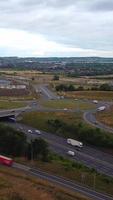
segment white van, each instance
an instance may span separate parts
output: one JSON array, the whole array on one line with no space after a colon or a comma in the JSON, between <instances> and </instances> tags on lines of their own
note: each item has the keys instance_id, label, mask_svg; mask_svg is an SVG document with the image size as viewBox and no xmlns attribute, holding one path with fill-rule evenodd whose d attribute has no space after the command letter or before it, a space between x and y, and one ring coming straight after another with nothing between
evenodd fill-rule
<instances>
[{"instance_id":1,"label":"white van","mask_svg":"<svg viewBox=\"0 0 113 200\"><path fill-rule=\"evenodd\" d=\"M72 156L76 155L74 154L76 153L70 150L66 153L69 155Z\"/></svg>"}]
</instances>

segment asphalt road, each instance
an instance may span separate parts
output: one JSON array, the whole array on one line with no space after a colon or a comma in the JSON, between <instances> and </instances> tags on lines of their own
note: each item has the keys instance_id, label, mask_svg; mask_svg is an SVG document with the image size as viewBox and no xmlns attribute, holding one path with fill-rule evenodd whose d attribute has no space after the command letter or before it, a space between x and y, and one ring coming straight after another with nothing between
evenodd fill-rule
<instances>
[{"instance_id":1,"label":"asphalt road","mask_svg":"<svg viewBox=\"0 0 113 200\"><path fill-rule=\"evenodd\" d=\"M101 123L98 121L97 120L94 114L96 113L94 112L88 111L90 112L85 112L83 115L84 120L91 125L101 129L108 132L113 133L113 128L109 127L102 123ZM103 110L102 112L104 112Z\"/></svg>"},{"instance_id":2,"label":"asphalt road","mask_svg":"<svg viewBox=\"0 0 113 200\"><path fill-rule=\"evenodd\" d=\"M48 100L55 99L53 100L58 99L58 96L54 93L48 89L48 85L34 85L35 91L38 92L40 91L41 92L41 96L45 99Z\"/></svg>"},{"instance_id":3,"label":"asphalt road","mask_svg":"<svg viewBox=\"0 0 113 200\"><path fill-rule=\"evenodd\" d=\"M27 166L16 163L14 163L13 167L17 169L22 170L28 173L29 174L34 176L51 182L55 184L55 185L62 186L65 188L67 188L72 191L75 192L79 192L77 193L83 194L83 195L95 200L113 200L113 197L107 195L99 192L96 192L96 191L86 187L82 185L80 185L72 181L65 179L62 177L56 176L43 171L38 169L31 168Z\"/></svg>"},{"instance_id":4,"label":"asphalt road","mask_svg":"<svg viewBox=\"0 0 113 200\"><path fill-rule=\"evenodd\" d=\"M91 168L95 168L97 171L107 175L113 177L113 156L110 155L94 148L87 146L84 145L83 149L80 151L79 151L74 147L68 144L67 143L66 139L47 132L41 131L41 134L39 134L35 133L35 129L29 126L23 125L25 124L15 123L9 123L9 125L13 126L15 129L20 130L26 134L29 140L30 139L34 139L38 137L40 137L44 139L49 143L50 149L59 154L65 157L74 161L77 161ZM75 156L73 157L71 157L66 153L70 150L75 152ZM32 134L27 132L29 131L27 130L32 130Z\"/></svg>"}]
</instances>

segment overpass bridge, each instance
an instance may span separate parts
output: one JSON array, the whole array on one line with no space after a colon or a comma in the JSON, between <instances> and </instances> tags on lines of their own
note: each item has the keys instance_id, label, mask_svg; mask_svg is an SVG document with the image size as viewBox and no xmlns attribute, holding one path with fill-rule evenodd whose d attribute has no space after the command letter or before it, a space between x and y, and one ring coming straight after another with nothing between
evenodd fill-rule
<instances>
[{"instance_id":1,"label":"overpass bridge","mask_svg":"<svg viewBox=\"0 0 113 200\"><path fill-rule=\"evenodd\" d=\"M0 113L0 121L6 119L12 118L16 119L16 117L20 114L22 114L20 113L26 110L26 108L27 108L29 107L25 107L23 108L12 109L6 110L1 110Z\"/></svg>"}]
</instances>

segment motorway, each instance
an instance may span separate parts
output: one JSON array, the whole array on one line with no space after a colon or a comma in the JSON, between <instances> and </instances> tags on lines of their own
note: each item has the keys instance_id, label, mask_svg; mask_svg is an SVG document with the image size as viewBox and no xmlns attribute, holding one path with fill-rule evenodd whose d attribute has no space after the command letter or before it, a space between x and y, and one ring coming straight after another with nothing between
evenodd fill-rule
<instances>
[{"instance_id":1,"label":"motorway","mask_svg":"<svg viewBox=\"0 0 113 200\"><path fill-rule=\"evenodd\" d=\"M82 163L91 168L95 168L97 171L107 175L113 177L113 156L110 155L106 153L100 151L91 147L87 146L84 145L83 149L80 151L79 151L74 147L68 144L67 143L66 139L55 135L51 133L43 132L45 131L39 131L42 133L40 134L35 133L35 129L33 127L27 126L23 124L17 123L9 123L9 125L13 126L15 129L20 130L26 134L28 138L33 139L40 137L44 139L48 142L49 145L51 150L74 161L78 161L78 162ZM71 150L75 152L75 157L71 157L67 155L67 153L70 149ZM28 130L32 130L32 134L28 133Z\"/></svg>"},{"instance_id":2,"label":"motorway","mask_svg":"<svg viewBox=\"0 0 113 200\"><path fill-rule=\"evenodd\" d=\"M47 132L41 131L41 135L37 135L34 128L15 122L17 123L10 123L8 124L12 126L18 130L20 130L25 133L28 137L30 139L41 137L47 141L49 143L50 149L59 154L68 158L69 159L80 162L91 168L95 168L97 171L107 175L113 177L113 156L103 152L93 147L87 146L84 145L83 150L79 151L78 151L73 147L67 144L66 139L60 137ZM54 111L62 111L62 109L50 109L44 108L39 104L34 101L30 102L29 106L17 109L8 110L0 112L0 116L4 116L5 115L14 113L16 116L22 113L22 112L41 111L53 112ZM69 188L78 191L83 193L82 190L84 191L84 194L87 193L87 189L85 186L85 191L80 185L80 189L77 184L73 186L69 180L70 183L64 182L64 179L60 180L55 178L53 181L54 182L58 183L58 181L60 185L63 185ZM87 122L92 124L100 128L100 124L95 124L96 120L93 114L94 110L83 113L84 114L84 118ZM57 99L59 98L55 95L50 95L53 93L49 91L49 89L46 90L46 86L44 86L40 88L43 94L41 95L46 99ZM39 173L39 171L30 170L29 173L31 173L37 176L41 176L47 179L52 181L52 179L48 173L48 176L43 174ZM105 197L100 196L96 196L96 198L94 194L94 199L100 200L104 199L108 200L109 198L110 197L103 196ZM68 150L71 150L75 152L75 157L70 157L67 153ZM68 110L64 112L74 112L77 110ZM30 134L28 132L29 128L34 133ZM93 193L91 191L91 197L93 197ZM88 192L89 197L90 196L90 192ZM106 105L109 106L109 103ZM113 199L113 198L111 198L109 199Z\"/></svg>"},{"instance_id":3,"label":"motorway","mask_svg":"<svg viewBox=\"0 0 113 200\"><path fill-rule=\"evenodd\" d=\"M48 85L34 85L34 90L35 88L36 93L40 93L38 92L41 91L41 95L43 99L47 100L51 100L52 99L53 100L58 99L58 96L54 93L48 89Z\"/></svg>"},{"instance_id":4,"label":"motorway","mask_svg":"<svg viewBox=\"0 0 113 200\"><path fill-rule=\"evenodd\" d=\"M35 130L33 127L25 126L27 125L22 124L15 122L17 123L11 123L9 124L18 130L20 130L23 132L30 138L42 137L44 139L49 143L50 147L54 152L59 153L59 154L75 161L81 162L87 166L91 168L95 168L97 171L113 177L113 156L103 152L93 147L87 146L85 144L82 151L77 151L75 147L71 146L68 145L66 139L64 138L62 138L51 133L46 133L48 132L41 131L41 135L36 135ZM42 107L34 101L29 103L29 106L22 108L15 109L15 114L16 115L18 115L24 112L39 111L45 111L49 112L58 111L58 112L63 110L61 109L47 109ZM46 90L48 91L43 93L43 95L47 96L44 98L53 98L53 95L55 99L56 98L58 97L53 94L51 97L52 91L51 93L49 89ZM93 115L89 116L90 114L89 113L91 112L88 112L84 114L85 121L86 119L87 121L87 115L91 121L95 122L95 119ZM12 114L14 110L14 109L12 110L2 111L0 112L0 116L2 116L8 114ZM67 155L67 153L70 149L71 150L75 152L75 157L71 158ZM28 129L32 130L33 134L28 134ZM64 112L74 112L77 110L68 110ZM46 86L43 86L44 90L45 92ZM109 105L108 102L107 105Z\"/></svg>"},{"instance_id":5,"label":"motorway","mask_svg":"<svg viewBox=\"0 0 113 200\"><path fill-rule=\"evenodd\" d=\"M77 192L83 194L83 195L95 200L113 200L113 197L109 196L106 194L101 193L91 189L82 185L80 185L74 182L69 180L70 179L65 179L62 177L56 176L43 171L39 169L32 168L27 166L16 163L14 163L13 167L20 170L27 172L29 175L33 175L34 176L51 182L55 184L55 185L62 186L65 188L66 188L74 192Z\"/></svg>"},{"instance_id":6,"label":"motorway","mask_svg":"<svg viewBox=\"0 0 113 200\"><path fill-rule=\"evenodd\" d=\"M113 156L109 154L103 152L93 147L87 146L85 144L82 151L77 151L73 146L69 146L67 143L65 138L62 138L51 133L46 133L48 132L41 131L41 135L36 135L35 130L33 127L25 126L27 125L22 124L15 122L17 123L11 123L9 124L18 130L20 130L23 132L30 138L42 137L44 139L49 143L51 149L55 152L59 154L75 161L81 162L87 166L91 168L95 168L97 171L113 177ZM24 112L39 111L45 111L49 112L58 111L58 112L63 110L61 109L47 109L42 107L34 101L29 103L29 106L28 106L24 108L15 109L15 115L18 115ZM50 93L49 88L46 93L43 93L43 95L47 96L44 98L50 98L54 96L54 98L56 98L58 97L53 94L51 97L51 91ZM67 155L67 153L70 149L71 150L75 152L75 157L71 158ZM0 115L3 116L4 114L11 113L11 115L14 110L2 111L1 110ZM95 122L95 119L93 119L93 114L91 118L91 116L88 118L94 122ZM33 134L28 134L28 129L32 130ZM68 110L64 112L74 112L77 110ZM86 117L87 120L87 114L85 112L84 116ZM46 87L47 86L43 86L44 88L43 92L44 90L45 92ZM47 95L48 93L49 91L49 95ZM88 115L89 117L89 113L88 111Z\"/></svg>"}]
</instances>

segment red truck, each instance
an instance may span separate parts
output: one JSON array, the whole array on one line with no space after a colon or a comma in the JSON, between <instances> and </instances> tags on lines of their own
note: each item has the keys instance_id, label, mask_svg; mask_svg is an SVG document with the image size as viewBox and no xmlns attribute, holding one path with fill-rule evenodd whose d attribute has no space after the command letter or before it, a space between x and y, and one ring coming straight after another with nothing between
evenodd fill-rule
<instances>
[{"instance_id":1,"label":"red truck","mask_svg":"<svg viewBox=\"0 0 113 200\"><path fill-rule=\"evenodd\" d=\"M12 166L13 162L13 159L9 158L5 156L0 155L0 164L2 164L8 166Z\"/></svg>"}]
</instances>

